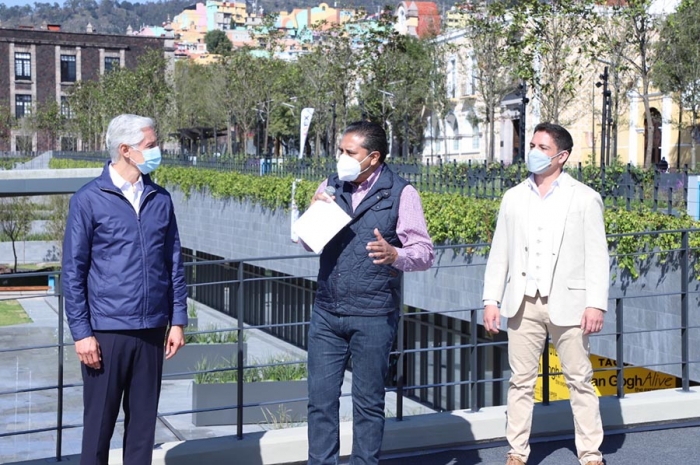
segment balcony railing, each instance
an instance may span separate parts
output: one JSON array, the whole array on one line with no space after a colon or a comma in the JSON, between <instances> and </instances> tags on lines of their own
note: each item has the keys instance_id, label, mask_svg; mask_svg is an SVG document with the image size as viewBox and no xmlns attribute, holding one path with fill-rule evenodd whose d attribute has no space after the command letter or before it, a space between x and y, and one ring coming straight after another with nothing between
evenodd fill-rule
<instances>
[{"instance_id":1,"label":"balcony railing","mask_svg":"<svg viewBox=\"0 0 700 465\"><path fill-rule=\"evenodd\" d=\"M391 357L392 371L386 390L396 394L396 417L400 422L405 416L404 405L408 399L438 410L465 409L476 411L484 407L503 404L508 380L506 331L492 338L478 325L481 307L461 308L435 313L429 309L405 308ZM241 342L249 331L263 331L302 349L306 348L307 327L312 309L315 287L314 276L293 276L275 272L263 267L273 262L316 259L313 255L262 257L235 260L221 259L197 253L185 267L190 298L237 319L237 326L197 332L236 332ZM676 334L678 345L664 348L672 362L664 361L642 366L657 370L680 373L679 387L687 392L698 379L691 379L691 366L700 362L690 357L690 341L697 339L698 322L697 291L688 285L696 280L697 250L689 248L690 234L699 234L700 230L650 231L642 234L673 234L681 236L681 246L676 249L650 252L662 260L672 257L674 262L666 265L680 270L680 282L677 290L611 296L610 309L615 321L614 327L592 337L614 338L614 366L597 370L611 372L622 379L630 361L625 355L629 339L651 332ZM0 357L9 354L20 360L23 353L31 351L55 352L56 374L54 382L41 385L17 385L10 390L6 381L0 396L28 394L54 395L55 423L36 427L0 433L0 439L46 432L55 432L55 459L60 460L64 453L64 432L81 427L79 421L66 422L64 404L66 391L75 396L83 384L66 380L64 373L67 356L73 344L65 334L64 302L61 295L60 272L24 273L20 276L41 276L55 280L53 296L58 297L56 341L35 345L0 346ZM243 439L243 408L262 407L270 403L244 403L243 392L253 388L244 381L244 371L263 366L255 364L245 365L242 344L238 344L237 362L227 366L186 372L193 375L236 370L239 387L237 397L231 399L230 405L208 409L186 409L159 413L159 417L235 409L237 419L236 436ZM631 302L650 299L654 301L671 296L679 298L679 306L671 311L674 323L630 330L625 323L639 317L627 315L626 306ZM427 274L437 284L440 270L458 267L483 267L483 260L457 265L437 263ZM543 404L549 403L549 377L548 350L543 353ZM474 252L485 244L441 247L437 251ZM0 300L24 299L46 295L7 296ZM624 383L617 383L616 397L625 396ZM299 401L299 399L277 399L274 403ZM2 275L2 279L15 278L21 275ZM302 363L304 360L290 360L284 364ZM621 257L612 255L613 262Z\"/></svg>"}]
</instances>

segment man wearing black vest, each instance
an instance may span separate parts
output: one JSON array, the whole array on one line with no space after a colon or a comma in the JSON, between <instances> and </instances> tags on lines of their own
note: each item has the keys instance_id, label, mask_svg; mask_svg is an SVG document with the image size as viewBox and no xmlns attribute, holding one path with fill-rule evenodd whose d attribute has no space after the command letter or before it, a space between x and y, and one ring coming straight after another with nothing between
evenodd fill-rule
<instances>
[{"instance_id":1,"label":"man wearing black vest","mask_svg":"<svg viewBox=\"0 0 700 465\"><path fill-rule=\"evenodd\" d=\"M350 465L378 464L384 426L384 382L388 369L388 356L394 340L399 319L402 272L427 270L433 263L433 246L428 233L419 195L414 187L393 172L384 162L388 151L386 133L380 125L362 120L347 126L338 149L338 172L320 185L312 201L334 201L353 218L325 247L321 255L316 298L310 325L308 343L309 389L308 428L309 450L309 465L336 465L339 453L339 411L341 388L348 359L352 357L353 442ZM325 194L327 185L334 188L335 196Z\"/></svg>"}]
</instances>

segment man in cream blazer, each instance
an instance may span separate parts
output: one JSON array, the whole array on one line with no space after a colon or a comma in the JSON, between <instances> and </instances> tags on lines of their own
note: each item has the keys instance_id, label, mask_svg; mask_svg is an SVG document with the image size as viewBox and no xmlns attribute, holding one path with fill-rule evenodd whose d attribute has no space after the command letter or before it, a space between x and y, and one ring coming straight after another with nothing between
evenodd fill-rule
<instances>
[{"instance_id":1,"label":"man in cream blazer","mask_svg":"<svg viewBox=\"0 0 700 465\"><path fill-rule=\"evenodd\" d=\"M485 273L484 300L484 326L487 331L495 333L499 331L501 315L508 318L509 360L512 375L509 383L506 436L510 446L506 465L521 465L526 463L530 452L529 441L539 360L548 332L562 362L562 367L570 395L575 425L575 441L580 465L604 465L599 448L603 438L598 399L591 381L593 373L589 357L589 334L601 331L607 305L609 281L609 258L603 218L603 203L598 193L563 172L563 167L573 148L573 141L568 131L559 125L543 123L535 127L527 159L528 169L532 174L528 179L507 191L503 197Z\"/></svg>"}]
</instances>

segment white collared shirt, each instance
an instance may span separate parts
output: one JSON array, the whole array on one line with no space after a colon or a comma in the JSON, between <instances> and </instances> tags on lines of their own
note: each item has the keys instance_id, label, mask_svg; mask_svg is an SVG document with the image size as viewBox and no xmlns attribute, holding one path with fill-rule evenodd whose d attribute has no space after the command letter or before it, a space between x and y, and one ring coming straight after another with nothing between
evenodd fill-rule
<instances>
[{"instance_id":1,"label":"white collared shirt","mask_svg":"<svg viewBox=\"0 0 700 465\"><path fill-rule=\"evenodd\" d=\"M563 206L561 202L560 183L566 174L563 173L553 181L551 186L545 195L541 196L532 174L527 181L530 192L528 200L528 246L527 279L525 294L530 297L535 297L538 290L542 297L547 297L550 290L553 269L553 230L554 218L561 214Z\"/></svg>"},{"instance_id":2,"label":"white collared shirt","mask_svg":"<svg viewBox=\"0 0 700 465\"><path fill-rule=\"evenodd\" d=\"M144 189L143 179L140 174L136 183L132 184L124 179L110 164L109 167L109 171L110 177L113 183L122 193L131 204L138 215L139 214L141 197Z\"/></svg>"}]
</instances>

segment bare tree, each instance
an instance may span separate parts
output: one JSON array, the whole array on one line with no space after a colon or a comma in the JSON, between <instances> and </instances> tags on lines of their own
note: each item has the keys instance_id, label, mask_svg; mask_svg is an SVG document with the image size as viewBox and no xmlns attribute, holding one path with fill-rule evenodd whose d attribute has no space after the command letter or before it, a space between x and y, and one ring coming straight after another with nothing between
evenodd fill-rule
<instances>
[{"instance_id":1,"label":"bare tree","mask_svg":"<svg viewBox=\"0 0 700 465\"><path fill-rule=\"evenodd\" d=\"M579 89L584 81L583 71L590 63L590 57L597 53L598 42L594 40L597 18L593 0L559 0L548 2L542 2L538 0L526 0L518 4L512 16L512 31L513 52L518 53L515 58L519 60L519 75L528 81L539 106L541 120L565 124L572 122L560 120L565 113L572 121L581 116L569 110L575 109L573 104L584 97Z\"/></svg>"},{"instance_id":2,"label":"bare tree","mask_svg":"<svg viewBox=\"0 0 700 465\"><path fill-rule=\"evenodd\" d=\"M60 256L62 252L62 245L64 237L69 207L70 195L52 195L49 200L50 215L46 225L46 229L53 241L57 243Z\"/></svg>"},{"instance_id":3,"label":"bare tree","mask_svg":"<svg viewBox=\"0 0 700 465\"><path fill-rule=\"evenodd\" d=\"M462 73L466 75L466 79L470 79L472 73L475 78L477 91L481 98L483 105L482 120L486 122L488 129L488 134L486 152L488 161L492 162L495 158L495 141L496 111L499 107L504 97L516 88L516 67L508 48L512 47L511 28L511 21L504 4L499 2L483 3L475 4L473 10L468 13L465 30L468 41L467 49L460 53Z\"/></svg>"},{"instance_id":4,"label":"bare tree","mask_svg":"<svg viewBox=\"0 0 700 465\"><path fill-rule=\"evenodd\" d=\"M698 118L700 111L700 40L700 0L683 0L675 12L667 17L662 26L660 39L657 44L657 53L659 57L653 70L654 83L664 92L673 93L674 98L679 105L679 131L690 130L691 150L691 166L695 169L697 161L696 151L698 132ZM691 119L690 124L684 124L682 118L684 108L690 112ZM677 167L680 167L680 149L677 158ZM679 143L682 136L679 132Z\"/></svg>"},{"instance_id":5,"label":"bare tree","mask_svg":"<svg viewBox=\"0 0 700 465\"><path fill-rule=\"evenodd\" d=\"M24 240L30 231L31 223L34 218L34 212L33 205L28 197L7 197L5 198L0 198L0 229L4 235L8 237L11 241L14 258L14 264L13 271L17 272L18 257L15 244L19 241Z\"/></svg>"},{"instance_id":6,"label":"bare tree","mask_svg":"<svg viewBox=\"0 0 700 465\"><path fill-rule=\"evenodd\" d=\"M660 23L660 18L650 12L651 0L632 0L624 6L614 7L612 11L614 21L613 26L620 29L625 39L621 55L631 70L636 81L642 84L639 94L644 106L647 141L644 162L645 167L651 166L653 145L651 139L654 133L654 123L651 111L650 94L652 83L652 70L659 58L658 49L654 46L658 38Z\"/></svg>"}]
</instances>

